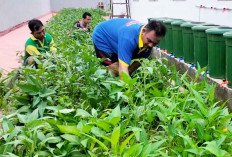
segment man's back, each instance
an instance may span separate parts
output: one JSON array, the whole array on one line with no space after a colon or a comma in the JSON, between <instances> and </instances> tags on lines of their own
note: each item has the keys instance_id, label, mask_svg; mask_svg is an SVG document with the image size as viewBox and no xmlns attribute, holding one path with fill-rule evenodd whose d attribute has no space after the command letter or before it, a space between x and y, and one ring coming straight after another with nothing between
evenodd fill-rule
<instances>
[{"instance_id":1,"label":"man's back","mask_svg":"<svg viewBox=\"0 0 232 157\"><path fill-rule=\"evenodd\" d=\"M129 19L113 19L101 23L95 28L92 37L95 49L96 55L99 58L104 58L104 61L100 64L107 66L109 71L115 76L121 75L122 71L123 71L129 74L133 73L137 68L141 65L139 61L132 62L130 61L134 59L147 58L150 56L153 46L157 45L164 36L166 32L165 26L160 22L152 21L146 25L144 25L140 22Z\"/></svg>"},{"instance_id":2,"label":"man's back","mask_svg":"<svg viewBox=\"0 0 232 157\"><path fill-rule=\"evenodd\" d=\"M128 38L131 38L133 41L133 38L139 35L140 28L142 27L142 24L138 22L131 19L126 19L122 18L124 19L114 19L102 22L94 29L93 34L93 41L99 49L105 52L112 53L118 53L118 42L119 36L125 36L132 35Z\"/></svg>"}]
</instances>

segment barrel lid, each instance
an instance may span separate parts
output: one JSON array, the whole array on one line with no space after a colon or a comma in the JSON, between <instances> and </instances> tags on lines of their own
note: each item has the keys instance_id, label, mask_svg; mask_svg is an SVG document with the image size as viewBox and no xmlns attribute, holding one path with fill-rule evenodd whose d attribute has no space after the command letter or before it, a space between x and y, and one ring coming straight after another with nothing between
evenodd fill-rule
<instances>
[{"instance_id":1,"label":"barrel lid","mask_svg":"<svg viewBox=\"0 0 232 157\"><path fill-rule=\"evenodd\" d=\"M219 25L211 24L205 24L201 25L192 27L193 30L204 31L211 28L220 27Z\"/></svg>"},{"instance_id":2,"label":"barrel lid","mask_svg":"<svg viewBox=\"0 0 232 157\"><path fill-rule=\"evenodd\" d=\"M227 32L232 31L232 27L221 27L223 26L215 28L207 29L206 32L208 34L216 34L221 35Z\"/></svg>"},{"instance_id":3,"label":"barrel lid","mask_svg":"<svg viewBox=\"0 0 232 157\"><path fill-rule=\"evenodd\" d=\"M158 17L156 18L148 18L149 21L161 21L162 22L168 19L171 19L167 17Z\"/></svg>"},{"instance_id":4,"label":"barrel lid","mask_svg":"<svg viewBox=\"0 0 232 157\"><path fill-rule=\"evenodd\" d=\"M157 21L161 21L162 22L168 19L166 18L159 18L155 20Z\"/></svg>"},{"instance_id":5,"label":"barrel lid","mask_svg":"<svg viewBox=\"0 0 232 157\"><path fill-rule=\"evenodd\" d=\"M232 31L228 32L227 32L222 35L226 38L231 38L232 40Z\"/></svg>"},{"instance_id":6,"label":"barrel lid","mask_svg":"<svg viewBox=\"0 0 232 157\"><path fill-rule=\"evenodd\" d=\"M149 21L154 21L158 19L159 18L148 18Z\"/></svg>"},{"instance_id":7,"label":"barrel lid","mask_svg":"<svg viewBox=\"0 0 232 157\"><path fill-rule=\"evenodd\" d=\"M163 23L168 24L170 24L175 21L183 21L183 19L165 19L167 20L163 21Z\"/></svg>"},{"instance_id":8,"label":"barrel lid","mask_svg":"<svg viewBox=\"0 0 232 157\"><path fill-rule=\"evenodd\" d=\"M178 26L179 26L184 23L186 23L186 21L175 21L171 23L171 25Z\"/></svg>"},{"instance_id":9,"label":"barrel lid","mask_svg":"<svg viewBox=\"0 0 232 157\"><path fill-rule=\"evenodd\" d=\"M204 22L189 22L181 24L181 27L191 28L195 26L200 25L207 24Z\"/></svg>"}]
</instances>

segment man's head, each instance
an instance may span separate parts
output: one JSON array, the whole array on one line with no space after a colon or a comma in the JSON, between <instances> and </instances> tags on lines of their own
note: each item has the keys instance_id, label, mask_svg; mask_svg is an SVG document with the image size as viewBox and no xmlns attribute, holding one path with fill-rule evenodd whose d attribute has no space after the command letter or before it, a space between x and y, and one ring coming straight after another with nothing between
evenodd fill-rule
<instances>
[{"instance_id":1,"label":"man's head","mask_svg":"<svg viewBox=\"0 0 232 157\"><path fill-rule=\"evenodd\" d=\"M162 22L156 21L152 21L150 22L146 25L142 31L142 40L145 48L153 48L151 47L156 46L165 35L166 33L166 28Z\"/></svg>"},{"instance_id":2,"label":"man's head","mask_svg":"<svg viewBox=\"0 0 232 157\"><path fill-rule=\"evenodd\" d=\"M87 12L85 12L82 17L83 17L83 20L84 24L89 24L91 21L91 14Z\"/></svg>"},{"instance_id":3,"label":"man's head","mask_svg":"<svg viewBox=\"0 0 232 157\"><path fill-rule=\"evenodd\" d=\"M33 19L29 21L28 26L31 31L31 34L37 39L42 41L43 40L45 36L45 32L44 27L41 21L36 19Z\"/></svg>"}]
</instances>

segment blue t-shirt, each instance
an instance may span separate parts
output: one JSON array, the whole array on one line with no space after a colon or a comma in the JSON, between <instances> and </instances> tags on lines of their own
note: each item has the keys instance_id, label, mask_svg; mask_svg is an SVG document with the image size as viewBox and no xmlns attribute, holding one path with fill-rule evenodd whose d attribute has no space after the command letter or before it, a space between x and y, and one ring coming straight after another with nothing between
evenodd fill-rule
<instances>
[{"instance_id":1,"label":"blue t-shirt","mask_svg":"<svg viewBox=\"0 0 232 157\"><path fill-rule=\"evenodd\" d=\"M141 50L142 49L138 47L141 30L144 25L141 23L137 21L130 19L124 19L117 18L119 19L112 19L101 23L94 29L92 37L94 43L98 49L107 53L116 53L118 56L119 60L120 60L126 64L129 65L132 59L141 58L148 58L151 52L151 49Z\"/></svg>"}]
</instances>

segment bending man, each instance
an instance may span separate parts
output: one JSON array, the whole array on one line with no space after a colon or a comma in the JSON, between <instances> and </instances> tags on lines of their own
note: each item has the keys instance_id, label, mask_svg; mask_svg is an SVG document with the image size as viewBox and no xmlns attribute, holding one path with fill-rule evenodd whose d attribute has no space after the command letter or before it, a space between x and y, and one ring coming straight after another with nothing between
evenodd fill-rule
<instances>
[{"instance_id":1,"label":"bending man","mask_svg":"<svg viewBox=\"0 0 232 157\"><path fill-rule=\"evenodd\" d=\"M156 46L165 35L166 33L166 29L162 22L156 21L152 21L146 25L144 25L140 22L129 19L114 19L106 21L101 23L94 29L92 37L95 48L97 58L106 58L102 63L103 65L108 66L108 70L115 76L121 75L122 70L123 71L129 74L131 74L140 66L140 62L134 62L131 64L132 59L144 58L148 58L150 56L153 46Z\"/></svg>"}]
</instances>

